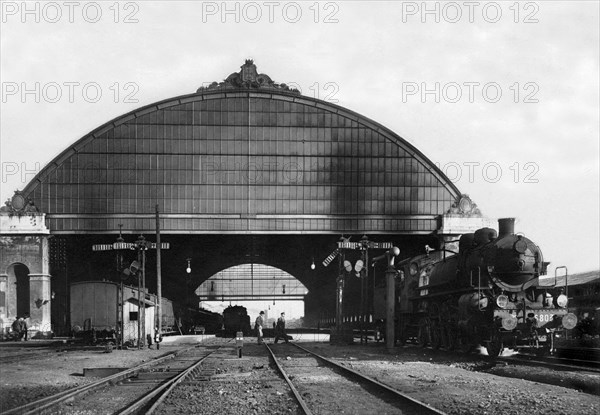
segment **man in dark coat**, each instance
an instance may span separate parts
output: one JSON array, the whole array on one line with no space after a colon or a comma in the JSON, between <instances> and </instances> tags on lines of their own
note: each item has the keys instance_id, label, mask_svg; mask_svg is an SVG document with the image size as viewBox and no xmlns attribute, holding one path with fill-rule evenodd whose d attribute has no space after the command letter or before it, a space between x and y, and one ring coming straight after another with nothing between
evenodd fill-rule
<instances>
[{"instance_id":1,"label":"man in dark coat","mask_svg":"<svg viewBox=\"0 0 600 415\"><path fill-rule=\"evenodd\" d=\"M26 322L24 318L22 316L13 322L12 327L13 330L16 334L18 339L27 341L27 335L28 327Z\"/></svg>"},{"instance_id":2,"label":"man in dark coat","mask_svg":"<svg viewBox=\"0 0 600 415\"><path fill-rule=\"evenodd\" d=\"M287 344L289 341L291 337L286 334L285 331L285 314L286 313L282 312L280 317L278 318L275 330L275 334L274 343L277 344L279 339L279 338L283 338Z\"/></svg>"}]
</instances>

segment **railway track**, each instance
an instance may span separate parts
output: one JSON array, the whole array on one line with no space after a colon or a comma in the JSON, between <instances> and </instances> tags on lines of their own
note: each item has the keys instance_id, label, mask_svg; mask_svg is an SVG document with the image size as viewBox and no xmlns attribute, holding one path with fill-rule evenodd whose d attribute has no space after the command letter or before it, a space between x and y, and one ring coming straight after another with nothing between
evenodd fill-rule
<instances>
[{"instance_id":1,"label":"railway track","mask_svg":"<svg viewBox=\"0 0 600 415\"><path fill-rule=\"evenodd\" d=\"M289 386L304 414L323 413L338 413L340 408L347 408L348 404L347 399L351 395L355 413L394 413L417 414L445 414L438 410L405 394L354 370L343 366L296 344L289 343L272 347L266 346L273 361ZM338 392L344 390L343 394Z\"/></svg>"},{"instance_id":2,"label":"railway track","mask_svg":"<svg viewBox=\"0 0 600 415\"><path fill-rule=\"evenodd\" d=\"M16 352L7 353L6 354L4 350L0 356L0 365L5 364L17 362L27 360L33 358L37 359L56 354L59 351L56 349L42 348L44 349L39 349L27 351L23 350L22 349Z\"/></svg>"},{"instance_id":3,"label":"railway track","mask_svg":"<svg viewBox=\"0 0 600 415\"><path fill-rule=\"evenodd\" d=\"M529 353L521 351L510 356L501 356L493 357L485 355L487 359L494 361L502 361L521 364L534 366L536 365L563 370L572 370L576 371L583 370L600 373L600 349L594 348L563 348L557 350L554 355L538 355L534 353ZM471 356L474 358L483 357L484 355L473 353L466 354L450 351L445 352L459 356ZM420 346L413 346L416 348L433 351L435 350L430 347L424 349Z\"/></svg>"},{"instance_id":4,"label":"railway track","mask_svg":"<svg viewBox=\"0 0 600 415\"><path fill-rule=\"evenodd\" d=\"M600 362L597 360L586 360L555 356L539 356L524 354L518 354L508 357L496 357L494 360L533 366L542 366L553 369L560 370L585 371L597 373L600 373Z\"/></svg>"},{"instance_id":5,"label":"railway track","mask_svg":"<svg viewBox=\"0 0 600 415\"><path fill-rule=\"evenodd\" d=\"M59 413L71 413L104 414L111 413L123 415L150 413L156 402L160 403L172 390L178 383L187 378L195 376L204 376L206 371L210 372L210 368L203 366L206 360L224 345L231 342L229 340L200 345L180 350L101 379L92 383L64 391L17 408L4 412L5 415L20 414L25 415Z\"/></svg>"},{"instance_id":6,"label":"railway track","mask_svg":"<svg viewBox=\"0 0 600 415\"><path fill-rule=\"evenodd\" d=\"M105 349L105 346L68 346L58 347L52 346L50 347L41 347L33 349L25 348L19 349L16 351L11 350L9 353L5 353L9 350L2 350L0 357L0 365L4 364L13 363L24 361L34 358L35 359L41 359L47 357L55 357L59 353L64 353L74 351L101 351Z\"/></svg>"}]
</instances>

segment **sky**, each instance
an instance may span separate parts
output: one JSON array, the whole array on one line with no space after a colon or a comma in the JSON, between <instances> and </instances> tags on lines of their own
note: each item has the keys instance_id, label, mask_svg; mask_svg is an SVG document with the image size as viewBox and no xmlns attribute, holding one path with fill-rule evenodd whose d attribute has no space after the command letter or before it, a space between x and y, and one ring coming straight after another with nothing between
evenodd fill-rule
<instances>
[{"instance_id":1,"label":"sky","mask_svg":"<svg viewBox=\"0 0 600 415\"><path fill-rule=\"evenodd\" d=\"M516 229L539 244L553 274L556 266L567 265L569 274L599 269L599 156L599 49L599 1L473 2L350 1L324 2L228 2L178 1L18 2L1 0L0 45L0 126L1 200L6 200L66 147L108 120L158 100L195 92L198 87L237 72L246 59L253 58L259 72L300 89L303 94L336 103L379 122L410 142L441 168L487 217L517 217Z\"/></svg>"}]
</instances>

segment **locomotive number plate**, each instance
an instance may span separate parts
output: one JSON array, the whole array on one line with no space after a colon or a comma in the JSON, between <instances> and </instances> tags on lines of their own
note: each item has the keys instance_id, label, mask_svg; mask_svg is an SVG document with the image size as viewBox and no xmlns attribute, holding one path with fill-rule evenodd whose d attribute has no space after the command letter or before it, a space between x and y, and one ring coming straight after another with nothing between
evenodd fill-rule
<instances>
[{"instance_id":1,"label":"locomotive number plate","mask_svg":"<svg viewBox=\"0 0 600 415\"><path fill-rule=\"evenodd\" d=\"M553 315L544 313L545 314L535 314L535 318L537 319L539 323L547 323L552 321Z\"/></svg>"},{"instance_id":2,"label":"locomotive number plate","mask_svg":"<svg viewBox=\"0 0 600 415\"><path fill-rule=\"evenodd\" d=\"M538 322L538 327L542 327L548 324L553 322L554 315L558 315L560 316L566 314L566 311L562 310L550 310L546 309L538 310L534 310L528 309L527 313L533 312L535 317Z\"/></svg>"}]
</instances>

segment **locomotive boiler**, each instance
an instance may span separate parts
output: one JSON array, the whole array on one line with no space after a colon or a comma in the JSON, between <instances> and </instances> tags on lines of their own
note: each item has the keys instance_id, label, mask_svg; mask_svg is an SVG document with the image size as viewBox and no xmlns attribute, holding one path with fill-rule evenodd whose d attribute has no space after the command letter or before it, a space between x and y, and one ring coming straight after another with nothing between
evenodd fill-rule
<instances>
[{"instance_id":1,"label":"locomotive boiler","mask_svg":"<svg viewBox=\"0 0 600 415\"><path fill-rule=\"evenodd\" d=\"M404 260L397 281L397 321L398 338L402 343L411 338L423 346L442 347L467 352L479 345L486 347L489 355L498 356L505 347L516 349L529 348L541 353L547 353L552 347L554 337L564 329L572 329L577 324L577 318L567 310L568 301L564 287L540 287L539 276L545 275L548 263L543 261L542 252L534 242L522 235L514 233L514 218L499 219L499 233L490 228L482 228L471 234L463 234L459 240L459 251L439 250L433 251L428 249L426 254Z\"/></svg>"}]
</instances>

